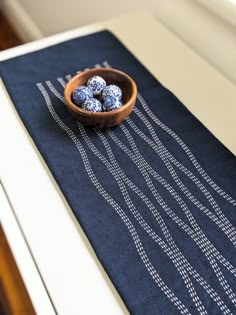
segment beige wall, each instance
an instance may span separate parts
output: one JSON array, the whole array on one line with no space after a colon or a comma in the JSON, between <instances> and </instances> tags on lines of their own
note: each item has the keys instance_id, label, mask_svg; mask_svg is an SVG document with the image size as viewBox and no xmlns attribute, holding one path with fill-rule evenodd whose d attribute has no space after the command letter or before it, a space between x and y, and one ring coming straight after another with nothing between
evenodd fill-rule
<instances>
[{"instance_id":1,"label":"beige wall","mask_svg":"<svg viewBox=\"0 0 236 315\"><path fill-rule=\"evenodd\" d=\"M131 11L144 10L148 11L164 23L169 28L180 37L198 53L212 64L223 73L231 80L236 83L236 27L234 24L234 15L236 20L236 0L117 0L53 0L2 0L8 7L8 15L12 15L14 10L16 15L12 17L12 21L15 25L18 17L19 23L23 24L23 33L28 32L26 39L37 38L95 22L131 12ZM20 30L22 25L16 25Z\"/></svg>"},{"instance_id":2,"label":"beige wall","mask_svg":"<svg viewBox=\"0 0 236 315\"><path fill-rule=\"evenodd\" d=\"M157 9L159 0L101 0L98 1L92 0L42 0L38 1L32 0L19 0L40 28L41 31L46 34L50 34L76 27L88 24L119 15L127 14L131 11L145 9L150 10Z\"/></svg>"}]
</instances>

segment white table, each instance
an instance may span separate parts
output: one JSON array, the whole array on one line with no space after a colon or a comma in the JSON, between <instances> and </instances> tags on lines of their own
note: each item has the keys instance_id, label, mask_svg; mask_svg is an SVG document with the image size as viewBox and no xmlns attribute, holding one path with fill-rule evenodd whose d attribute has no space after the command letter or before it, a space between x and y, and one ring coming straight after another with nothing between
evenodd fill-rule
<instances>
[{"instance_id":1,"label":"white table","mask_svg":"<svg viewBox=\"0 0 236 315\"><path fill-rule=\"evenodd\" d=\"M0 88L0 178L5 190L0 189L0 219L25 282L37 313L45 315L56 314L84 314L109 315L128 314L127 310L119 296L95 255L87 239L60 191L57 185L20 120L6 92L2 82ZM220 73L207 63L173 34L153 18L146 14L138 13L53 36L9 50L0 53L0 61L49 46L62 41L106 28L112 31L156 77L176 95L230 150L236 154L236 87ZM11 207L6 197L6 192L11 202Z\"/></svg>"}]
</instances>

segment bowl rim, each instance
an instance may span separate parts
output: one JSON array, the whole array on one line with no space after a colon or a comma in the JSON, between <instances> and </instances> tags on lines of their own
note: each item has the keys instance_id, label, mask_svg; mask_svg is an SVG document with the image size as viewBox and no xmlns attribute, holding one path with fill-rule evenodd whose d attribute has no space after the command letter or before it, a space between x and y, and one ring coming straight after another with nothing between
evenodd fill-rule
<instances>
[{"instance_id":1,"label":"bowl rim","mask_svg":"<svg viewBox=\"0 0 236 315\"><path fill-rule=\"evenodd\" d=\"M137 87L135 82L129 75L122 71L112 68L92 68L83 71L77 74L70 79L66 85L64 91L64 96L66 104L74 111L85 116L89 116L100 117L105 115L107 116L111 116L120 112L121 112L131 105L136 100L137 94ZM94 72L94 75L99 75L95 73L98 71L107 72L111 72L116 73L122 76L126 77L131 84L132 90L132 94L129 100L121 107L115 110L106 112L94 112L85 110L81 108L72 102L71 97L70 84L74 81L78 79L80 77L84 75L84 73L91 72L91 76L92 76Z\"/></svg>"}]
</instances>

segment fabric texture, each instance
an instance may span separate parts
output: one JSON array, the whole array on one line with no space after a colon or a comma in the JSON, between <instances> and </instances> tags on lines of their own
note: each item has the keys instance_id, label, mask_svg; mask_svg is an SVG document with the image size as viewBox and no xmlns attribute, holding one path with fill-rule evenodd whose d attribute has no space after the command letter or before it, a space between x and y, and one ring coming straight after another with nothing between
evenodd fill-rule
<instances>
[{"instance_id":1,"label":"fabric texture","mask_svg":"<svg viewBox=\"0 0 236 315\"><path fill-rule=\"evenodd\" d=\"M98 33L67 41L51 47L5 61L0 63L0 74L18 113L37 147L52 173L71 208L91 243L96 254L119 293L131 314L236 314L236 250L236 159L186 108L172 93L158 82L110 32L103 31ZM64 104L63 88L70 76L81 70L94 66L113 67L126 72L136 81L139 93L135 109L129 118L119 126L105 130L92 129L79 124L72 118Z\"/></svg>"}]
</instances>

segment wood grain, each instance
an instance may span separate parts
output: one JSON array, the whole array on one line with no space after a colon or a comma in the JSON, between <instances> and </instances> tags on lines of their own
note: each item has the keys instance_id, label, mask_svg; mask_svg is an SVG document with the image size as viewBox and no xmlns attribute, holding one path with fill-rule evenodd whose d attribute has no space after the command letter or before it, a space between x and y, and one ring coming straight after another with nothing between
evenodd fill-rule
<instances>
[{"instance_id":1,"label":"wood grain","mask_svg":"<svg viewBox=\"0 0 236 315\"><path fill-rule=\"evenodd\" d=\"M3 230L0 225L0 315L35 315L35 312L28 294L12 254Z\"/></svg>"},{"instance_id":2,"label":"wood grain","mask_svg":"<svg viewBox=\"0 0 236 315\"><path fill-rule=\"evenodd\" d=\"M1 12L0 13L0 51L3 50L17 46L23 43L17 35L7 20Z\"/></svg>"}]
</instances>

